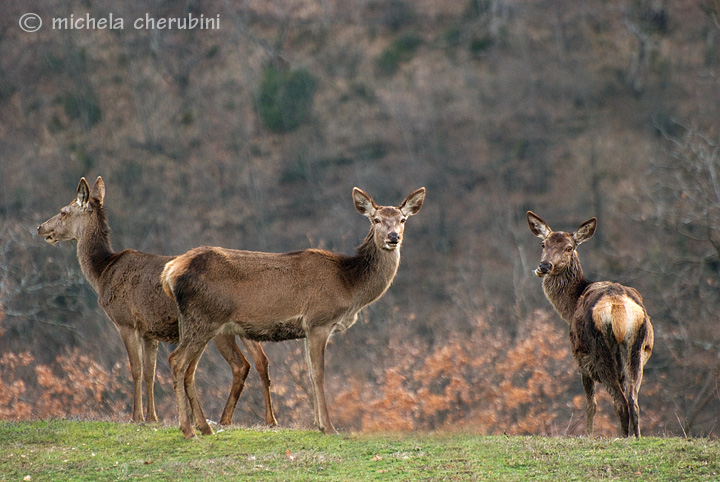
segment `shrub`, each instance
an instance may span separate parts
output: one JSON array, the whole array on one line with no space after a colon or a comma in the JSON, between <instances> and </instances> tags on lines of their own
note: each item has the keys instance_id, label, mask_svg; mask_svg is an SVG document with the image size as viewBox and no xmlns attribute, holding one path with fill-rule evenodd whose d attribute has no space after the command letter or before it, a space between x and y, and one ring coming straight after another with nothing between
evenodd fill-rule
<instances>
[{"instance_id":1,"label":"shrub","mask_svg":"<svg viewBox=\"0 0 720 482\"><path fill-rule=\"evenodd\" d=\"M291 131L297 128L306 120L310 113L317 84L317 79L304 68L295 70L283 69L268 65L265 69L258 97L258 107L259 113L265 125L272 131L281 133Z\"/></svg>"},{"instance_id":2,"label":"shrub","mask_svg":"<svg viewBox=\"0 0 720 482\"><path fill-rule=\"evenodd\" d=\"M67 94L63 99L63 105L65 113L71 120L81 120L88 128L92 127L100 121L102 117L102 113L99 102L96 95L91 90L87 90L80 95Z\"/></svg>"},{"instance_id":3,"label":"shrub","mask_svg":"<svg viewBox=\"0 0 720 482\"><path fill-rule=\"evenodd\" d=\"M493 45L493 39L488 35L484 35L473 38L469 46L469 50L472 55L478 55L485 51Z\"/></svg>"},{"instance_id":4,"label":"shrub","mask_svg":"<svg viewBox=\"0 0 720 482\"><path fill-rule=\"evenodd\" d=\"M397 71L402 63L406 62L412 59L417 49L422 43L422 38L416 33L407 33L398 37L375 61L376 68L380 74L388 76L394 75Z\"/></svg>"}]
</instances>

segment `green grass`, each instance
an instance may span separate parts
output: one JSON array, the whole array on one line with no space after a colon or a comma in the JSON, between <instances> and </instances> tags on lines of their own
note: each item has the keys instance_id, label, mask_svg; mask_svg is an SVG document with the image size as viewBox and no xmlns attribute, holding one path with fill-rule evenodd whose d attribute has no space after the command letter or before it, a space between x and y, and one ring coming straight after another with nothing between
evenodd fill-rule
<instances>
[{"instance_id":1,"label":"green grass","mask_svg":"<svg viewBox=\"0 0 720 482\"><path fill-rule=\"evenodd\" d=\"M705 439L645 438L638 440L539 437L482 436L460 433L432 434L349 434L326 436L314 431L281 429L271 430L233 427L212 436L186 441L176 427L58 420L29 422L0 422L0 481L57 481L150 480L187 481L210 480L298 481L321 480L334 481L351 480L376 481L531 480L583 480L720 480L720 442Z\"/></svg>"}]
</instances>

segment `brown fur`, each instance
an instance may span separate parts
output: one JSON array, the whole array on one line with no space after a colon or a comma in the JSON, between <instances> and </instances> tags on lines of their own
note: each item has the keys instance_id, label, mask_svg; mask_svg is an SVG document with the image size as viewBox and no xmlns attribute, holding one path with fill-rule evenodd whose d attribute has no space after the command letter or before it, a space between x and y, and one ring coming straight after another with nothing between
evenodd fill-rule
<instances>
[{"instance_id":1,"label":"brown fur","mask_svg":"<svg viewBox=\"0 0 720 482\"><path fill-rule=\"evenodd\" d=\"M400 247L406 218L417 213L422 205L425 194L424 188L413 191L399 207L380 207L364 192L356 188L353 193L356 209L371 220L373 227L353 257L312 249L282 254L252 252L211 247L196 248L168 263L162 274L164 288L176 301L179 309L183 333L180 344L170 357L179 412L180 427L187 438L195 436L191 416L203 434L213 433L205 420L195 392L194 379L195 367L209 339L219 333L236 333L253 340L272 341L305 338L306 355L312 386L315 421L320 431L334 433L335 429L330 420L324 393L324 355L327 341L332 333L346 330L354 323L360 310L380 297L387 290L396 274L400 259Z\"/></svg>"},{"instance_id":2,"label":"brown fur","mask_svg":"<svg viewBox=\"0 0 720 482\"><path fill-rule=\"evenodd\" d=\"M611 282L591 282L584 277L576 249L578 245L592 237L596 228L596 218L583 222L575 233L553 232L544 221L532 212L527 212L527 219L532 233L543 240L543 254L535 274L543 278L543 289L548 299L559 314L568 323L573 355L578 364L587 400L587 431L590 436L593 431L593 421L596 409L595 382L601 382L613 397L616 414L620 423L621 434L627 436L632 432L636 437L640 437L638 395L643 375L643 368L652 353L654 338L652 325L644 307L642 297L635 289Z\"/></svg>"},{"instance_id":3,"label":"brown fur","mask_svg":"<svg viewBox=\"0 0 720 482\"><path fill-rule=\"evenodd\" d=\"M98 295L98 303L118 328L128 352L134 385L133 421L157 421L154 398L154 382L158 341L175 343L179 341L177 308L173 302L162 293L160 274L166 263L175 258L144 253L128 249L115 254L110 243L108 226L104 212L105 185L99 176L91 191L85 179L81 179L77 189L77 197L56 215L38 227L38 234L51 244L62 241L77 240L77 256L83 272ZM229 425L250 367L235 342L233 335L220 335L215 340L218 349L231 366L233 375L232 387L220 423ZM252 356L263 383L266 406L266 424L276 425L269 389L268 362L260 343L243 340ZM142 380L146 384L147 412L143 418L142 399Z\"/></svg>"}]
</instances>

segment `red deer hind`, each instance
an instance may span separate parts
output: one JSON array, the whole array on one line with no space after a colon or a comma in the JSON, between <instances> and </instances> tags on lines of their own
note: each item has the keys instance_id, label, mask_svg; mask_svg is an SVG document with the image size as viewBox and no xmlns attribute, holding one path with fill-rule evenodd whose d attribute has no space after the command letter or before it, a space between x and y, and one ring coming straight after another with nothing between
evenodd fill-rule
<instances>
[{"instance_id":1,"label":"red deer hind","mask_svg":"<svg viewBox=\"0 0 720 482\"><path fill-rule=\"evenodd\" d=\"M638 395L643 375L643 368L652 353L654 337L652 324L643 304L642 296L633 288L610 282L592 282L585 278L576 249L582 243L590 239L595 233L597 222L595 217L585 222L573 233L555 232L537 214L527 211L527 220L532 233L543 240L541 260L535 274L543 279L542 285L546 296L560 316L568 323L573 355L578 364L587 401L586 410L587 435L593 434L593 421L596 410L595 389L596 382L602 383L613 398L615 410L623 436L640 436Z\"/></svg>"},{"instance_id":2,"label":"red deer hind","mask_svg":"<svg viewBox=\"0 0 720 482\"><path fill-rule=\"evenodd\" d=\"M105 184L99 176L91 190L84 177L79 182L76 198L56 215L38 227L38 235L53 245L62 241L77 240L77 255L82 271L98 295L98 303L119 330L128 353L134 386L133 421L157 421L154 397L154 383L158 342L178 343L178 317L176 305L163 293L160 282L160 274L163 268L174 257L149 254L127 249L115 254L111 246L104 208ZM224 425L229 425L250 367L234 340L234 335L220 335L214 339L217 347L232 369L233 379L230 394L220 421ZM276 425L269 389L268 361L260 343L243 340L252 356L263 383L267 425ZM142 379L146 384L147 412L143 418L142 397Z\"/></svg>"},{"instance_id":3,"label":"red deer hind","mask_svg":"<svg viewBox=\"0 0 720 482\"><path fill-rule=\"evenodd\" d=\"M421 188L411 193L398 207L378 206L368 194L355 187L352 193L356 209L371 220L370 232L352 257L315 249L310 249L282 254L275 254L206 247L196 248L168 263L162 273L163 286L168 294L177 301L183 330L181 341L170 357L178 406L180 427L187 439L195 436L192 419L204 435L213 432L206 422L196 394L194 376L195 368L209 339L221 333L235 333L246 338L261 341L278 341L305 338L305 352L311 381L316 425L324 433L336 433L329 416L324 393L324 357L327 341L333 332L344 331L355 323L359 311L383 295L395 277L400 261L400 248L406 219L419 211L425 198L425 189Z\"/></svg>"}]
</instances>

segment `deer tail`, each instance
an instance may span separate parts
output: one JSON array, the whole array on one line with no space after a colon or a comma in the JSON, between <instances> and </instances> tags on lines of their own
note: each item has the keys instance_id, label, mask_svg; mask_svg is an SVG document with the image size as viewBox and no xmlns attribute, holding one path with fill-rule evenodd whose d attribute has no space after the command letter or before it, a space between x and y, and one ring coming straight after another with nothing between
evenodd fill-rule
<instances>
[{"instance_id":1,"label":"deer tail","mask_svg":"<svg viewBox=\"0 0 720 482\"><path fill-rule=\"evenodd\" d=\"M182 273L182 263L179 262L180 258L175 258L166 264L161 274L161 281L163 290L171 299L176 300L175 289L177 280Z\"/></svg>"},{"instance_id":2,"label":"deer tail","mask_svg":"<svg viewBox=\"0 0 720 482\"><path fill-rule=\"evenodd\" d=\"M632 345L640 329L643 325L645 320L645 314L644 309L633 300L626 296L605 296L596 305L593 310L592 316L595 327L600 331L604 333L607 327L611 327L614 338L619 345L624 343Z\"/></svg>"}]
</instances>

